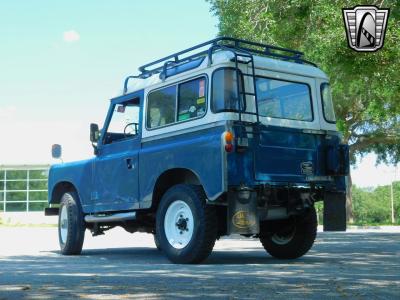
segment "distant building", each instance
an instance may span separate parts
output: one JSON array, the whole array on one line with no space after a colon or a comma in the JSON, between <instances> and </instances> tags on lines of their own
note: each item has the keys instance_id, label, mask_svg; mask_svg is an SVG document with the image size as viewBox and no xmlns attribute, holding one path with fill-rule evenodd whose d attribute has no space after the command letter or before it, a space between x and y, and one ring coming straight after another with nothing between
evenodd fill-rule
<instances>
[{"instance_id":1,"label":"distant building","mask_svg":"<svg viewBox=\"0 0 400 300\"><path fill-rule=\"evenodd\" d=\"M47 204L47 184L49 165L0 165L0 212L24 212L43 211Z\"/></svg>"}]
</instances>

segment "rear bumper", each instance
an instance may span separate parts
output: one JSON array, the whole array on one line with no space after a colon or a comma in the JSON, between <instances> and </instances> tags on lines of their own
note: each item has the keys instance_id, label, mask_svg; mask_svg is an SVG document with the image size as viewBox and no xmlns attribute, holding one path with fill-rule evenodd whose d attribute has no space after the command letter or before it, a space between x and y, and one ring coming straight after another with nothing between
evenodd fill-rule
<instances>
[{"instance_id":1,"label":"rear bumper","mask_svg":"<svg viewBox=\"0 0 400 300\"><path fill-rule=\"evenodd\" d=\"M313 206L316 201L323 199L324 203L323 218L324 231L346 231L346 193L326 190L318 190L306 188L298 188L272 189L244 187L231 187L227 195L227 228L228 234L246 234L251 235L258 234L260 229L259 224L261 221L285 219L294 216L300 216L307 212L309 208Z\"/></svg>"}]
</instances>

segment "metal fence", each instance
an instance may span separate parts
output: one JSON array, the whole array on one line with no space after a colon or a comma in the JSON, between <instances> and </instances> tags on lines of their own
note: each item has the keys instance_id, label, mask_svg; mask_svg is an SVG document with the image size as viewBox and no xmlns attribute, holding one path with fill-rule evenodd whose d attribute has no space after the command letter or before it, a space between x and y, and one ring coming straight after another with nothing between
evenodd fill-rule
<instances>
[{"instance_id":1,"label":"metal fence","mask_svg":"<svg viewBox=\"0 0 400 300\"><path fill-rule=\"evenodd\" d=\"M43 211L47 204L47 192L48 166L39 165L41 166L0 166L0 211L6 212L33 211Z\"/></svg>"}]
</instances>

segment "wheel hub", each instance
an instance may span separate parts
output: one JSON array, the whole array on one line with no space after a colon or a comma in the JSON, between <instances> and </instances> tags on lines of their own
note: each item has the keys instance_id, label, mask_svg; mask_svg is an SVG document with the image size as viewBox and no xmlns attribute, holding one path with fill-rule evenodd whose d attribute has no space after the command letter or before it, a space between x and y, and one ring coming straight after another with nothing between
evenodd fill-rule
<instances>
[{"instance_id":1,"label":"wheel hub","mask_svg":"<svg viewBox=\"0 0 400 300\"><path fill-rule=\"evenodd\" d=\"M183 218L183 216L181 215L176 224L177 228L181 231L188 231L188 223L189 219L187 218Z\"/></svg>"},{"instance_id":2,"label":"wheel hub","mask_svg":"<svg viewBox=\"0 0 400 300\"><path fill-rule=\"evenodd\" d=\"M194 220L192 212L190 208L184 201L180 200L176 200L170 204L165 214L164 225L164 229L166 238L170 244L172 246L177 249L181 249L187 246L192 239L194 224Z\"/></svg>"},{"instance_id":3,"label":"wheel hub","mask_svg":"<svg viewBox=\"0 0 400 300\"><path fill-rule=\"evenodd\" d=\"M296 232L296 228L294 226L290 231L284 232L276 233L271 236L271 240L275 243L279 245L285 245L287 244L293 239Z\"/></svg>"}]
</instances>

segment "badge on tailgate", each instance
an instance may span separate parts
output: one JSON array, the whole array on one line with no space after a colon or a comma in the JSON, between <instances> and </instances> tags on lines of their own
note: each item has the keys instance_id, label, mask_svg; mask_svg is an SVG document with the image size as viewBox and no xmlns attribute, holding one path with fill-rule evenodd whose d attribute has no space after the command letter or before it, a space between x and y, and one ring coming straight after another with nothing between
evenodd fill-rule
<instances>
[{"instance_id":1,"label":"badge on tailgate","mask_svg":"<svg viewBox=\"0 0 400 300\"><path fill-rule=\"evenodd\" d=\"M301 173L305 175L312 175L314 174L313 163L310 161L306 162L302 162L300 166L301 168Z\"/></svg>"}]
</instances>

